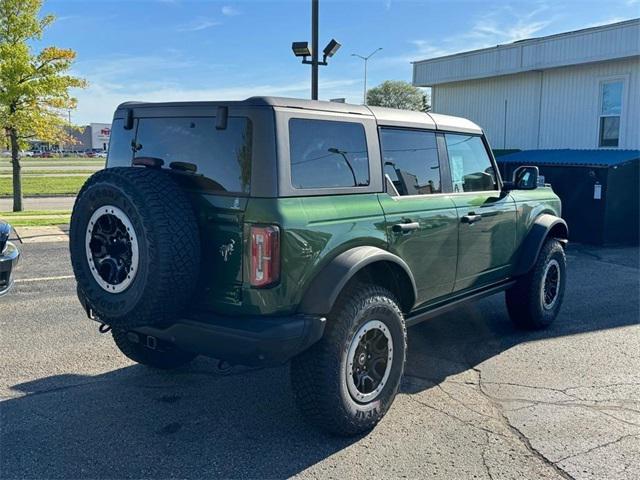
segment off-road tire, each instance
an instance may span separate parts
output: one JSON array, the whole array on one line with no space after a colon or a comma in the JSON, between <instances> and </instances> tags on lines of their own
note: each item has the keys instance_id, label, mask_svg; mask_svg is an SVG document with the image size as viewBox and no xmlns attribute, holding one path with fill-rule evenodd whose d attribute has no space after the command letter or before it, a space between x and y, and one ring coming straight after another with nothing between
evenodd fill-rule
<instances>
[{"instance_id":1,"label":"off-road tire","mask_svg":"<svg viewBox=\"0 0 640 480\"><path fill-rule=\"evenodd\" d=\"M149 348L141 342L144 337L137 335L138 341L133 341L130 337L130 333L124 330L112 330L112 336L117 347L125 356L137 363L151 367L165 370L177 368L186 364L193 360L197 355L180 349L172 345L164 343L159 343L156 349Z\"/></svg>"},{"instance_id":2,"label":"off-road tire","mask_svg":"<svg viewBox=\"0 0 640 480\"><path fill-rule=\"evenodd\" d=\"M506 292L506 304L512 322L519 328L531 330L543 329L549 327L557 316L561 307L564 295L566 282L566 258L564 250L560 242L555 239L550 239L545 242L531 271L517 280L516 284ZM542 291L546 272L550 262L554 262L559 271L559 279L555 301L550 308L545 308Z\"/></svg>"},{"instance_id":3,"label":"off-road tire","mask_svg":"<svg viewBox=\"0 0 640 480\"><path fill-rule=\"evenodd\" d=\"M307 420L324 431L341 436L352 436L370 431L382 418L390 407L398 391L404 370L406 355L406 330L404 320L395 296L385 288L373 285L354 283L346 288L337 301L327 320L327 325L323 338L309 349L292 360L291 369L292 387L297 405ZM379 320L387 327L392 339L393 355L389 377L378 395L368 403L358 403L349 392L345 372L349 347L352 340L361 327L371 320Z\"/></svg>"},{"instance_id":4,"label":"off-road tire","mask_svg":"<svg viewBox=\"0 0 640 480\"><path fill-rule=\"evenodd\" d=\"M70 248L71 260L78 287L78 293L84 306L90 308L100 321L113 327L130 328L147 325L159 325L173 321L184 311L197 286L201 253L199 233L195 214L187 196L165 171L139 167L119 167L102 170L91 176L79 193L74 206L70 228ZM116 293L107 291L96 281L87 257L86 238L91 217L98 209L108 205L115 206L128 217L137 238L138 263L136 274L126 290Z\"/></svg>"}]
</instances>

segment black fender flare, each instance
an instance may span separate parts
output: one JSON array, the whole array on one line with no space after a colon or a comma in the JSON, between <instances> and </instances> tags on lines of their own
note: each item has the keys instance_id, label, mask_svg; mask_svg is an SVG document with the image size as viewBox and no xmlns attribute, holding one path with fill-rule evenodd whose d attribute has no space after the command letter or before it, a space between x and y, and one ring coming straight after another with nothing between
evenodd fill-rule
<instances>
[{"instance_id":1,"label":"black fender flare","mask_svg":"<svg viewBox=\"0 0 640 480\"><path fill-rule=\"evenodd\" d=\"M400 257L380 248L371 246L361 246L352 248L338 255L317 274L308 287L301 301L299 311L308 314L326 315L330 312L340 293L348 282L360 271L367 266L380 262L390 262L406 273L412 288L412 300L408 310L412 308L417 296L417 289L414 277L409 267Z\"/></svg>"},{"instance_id":2,"label":"black fender flare","mask_svg":"<svg viewBox=\"0 0 640 480\"><path fill-rule=\"evenodd\" d=\"M568 241L568 227L565 221L561 218L551 214L542 214L536 218L530 230L517 251L515 266L513 272L513 276L519 276L528 273L533 267L544 244L548 237L551 236L559 240L565 245Z\"/></svg>"}]
</instances>

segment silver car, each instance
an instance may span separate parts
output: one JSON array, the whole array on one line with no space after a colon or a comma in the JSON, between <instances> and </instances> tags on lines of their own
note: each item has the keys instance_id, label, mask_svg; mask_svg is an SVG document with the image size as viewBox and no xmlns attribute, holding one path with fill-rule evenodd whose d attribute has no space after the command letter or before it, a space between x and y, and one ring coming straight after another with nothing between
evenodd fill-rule
<instances>
[{"instance_id":1,"label":"silver car","mask_svg":"<svg viewBox=\"0 0 640 480\"><path fill-rule=\"evenodd\" d=\"M12 227L7 223L0 220L0 296L1 296L8 292L13 283L13 277L12 275L20 256L20 252L14 244L8 241Z\"/></svg>"}]
</instances>

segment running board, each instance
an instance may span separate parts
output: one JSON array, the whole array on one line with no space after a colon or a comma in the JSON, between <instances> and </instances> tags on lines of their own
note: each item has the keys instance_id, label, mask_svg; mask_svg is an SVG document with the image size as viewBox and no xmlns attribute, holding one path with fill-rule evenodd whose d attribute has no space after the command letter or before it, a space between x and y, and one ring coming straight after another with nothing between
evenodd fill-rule
<instances>
[{"instance_id":1,"label":"running board","mask_svg":"<svg viewBox=\"0 0 640 480\"><path fill-rule=\"evenodd\" d=\"M505 290L516 284L516 280L509 280L483 289L474 291L461 295L457 298L444 302L438 302L432 306L428 306L418 311L405 319L406 326L410 327L438 316L465 303L483 298Z\"/></svg>"}]
</instances>

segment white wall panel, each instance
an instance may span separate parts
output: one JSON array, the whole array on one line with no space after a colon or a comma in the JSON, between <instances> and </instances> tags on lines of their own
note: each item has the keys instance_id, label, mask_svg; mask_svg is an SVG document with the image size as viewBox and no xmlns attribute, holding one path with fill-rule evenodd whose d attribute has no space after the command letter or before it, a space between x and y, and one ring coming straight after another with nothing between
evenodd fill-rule
<instances>
[{"instance_id":1,"label":"white wall panel","mask_svg":"<svg viewBox=\"0 0 640 480\"><path fill-rule=\"evenodd\" d=\"M621 122L621 142L619 148L640 149L640 58L623 61L615 61L549 70L544 72L542 94L540 148L566 148L583 149L598 148L598 131L600 96L600 85L603 80L618 77L626 79Z\"/></svg>"},{"instance_id":2,"label":"white wall panel","mask_svg":"<svg viewBox=\"0 0 640 480\"><path fill-rule=\"evenodd\" d=\"M480 125L485 132L493 148L537 148L538 120L540 80L540 74L535 72L520 74L490 79L460 82L433 87L433 112L465 117Z\"/></svg>"},{"instance_id":3,"label":"white wall panel","mask_svg":"<svg viewBox=\"0 0 640 480\"><path fill-rule=\"evenodd\" d=\"M542 149L563 148L586 149L598 148L598 117L600 86L602 80L619 76L626 79L621 125L622 129L620 148L640 148L640 58L629 59L516 74L485 79L445 84L433 87L433 112L460 116L470 119L483 128L493 148Z\"/></svg>"},{"instance_id":4,"label":"white wall panel","mask_svg":"<svg viewBox=\"0 0 640 480\"><path fill-rule=\"evenodd\" d=\"M413 80L415 85L424 87L459 81L492 77L530 71L631 57L640 55L640 20L636 19L624 22L539 38L529 39L505 45L415 62L413 70Z\"/></svg>"}]
</instances>

